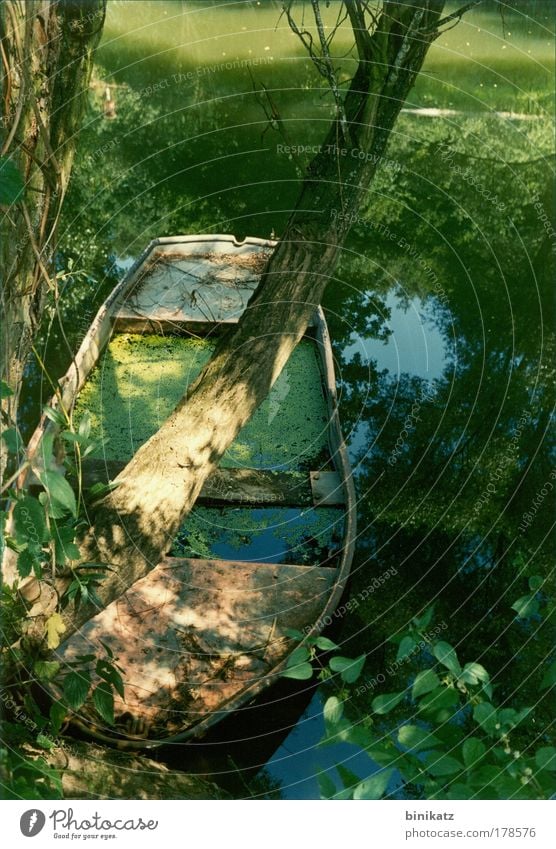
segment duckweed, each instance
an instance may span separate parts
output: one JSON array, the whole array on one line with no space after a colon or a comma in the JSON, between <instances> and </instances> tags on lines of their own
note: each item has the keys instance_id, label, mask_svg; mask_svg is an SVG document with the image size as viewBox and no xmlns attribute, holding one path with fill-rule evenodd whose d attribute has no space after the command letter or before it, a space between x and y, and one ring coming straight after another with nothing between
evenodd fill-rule
<instances>
[{"instance_id":1,"label":"duckweed","mask_svg":"<svg viewBox=\"0 0 556 849\"><path fill-rule=\"evenodd\" d=\"M120 334L111 341L76 402L74 417L76 426L86 410L90 412L93 436L105 443L97 449L96 456L108 459L129 460L135 452L163 423L211 356L215 345L212 340L150 335ZM245 426L222 460L221 466L295 470L308 467L315 458L321 459L327 452L327 414L315 344L304 339L297 347L267 398Z\"/></svg>"},{"instance_id":2,"label":"duckweed","mask_svg":"<svg viewBox=\"0 0 556 849\"><path fill-rule=\"evenodd\" d=\"M168 337L122 334L112 340L79 396L73 413L76 426L85 411L90 413L93 437L104 442L94 455L112 460L128 460L143 443L158 429L173 410L188 384L194 380L211 355L212 345L202 340Z\"/></svg>"}]
</instances>

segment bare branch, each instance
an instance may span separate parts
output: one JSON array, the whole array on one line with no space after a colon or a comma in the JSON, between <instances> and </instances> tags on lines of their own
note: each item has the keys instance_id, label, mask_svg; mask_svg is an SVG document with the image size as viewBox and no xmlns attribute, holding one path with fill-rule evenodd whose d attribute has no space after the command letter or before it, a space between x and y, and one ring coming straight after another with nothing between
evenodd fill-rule
<instances>
[{"instance_id":1,"label":"bare branch","mask_svg":"<svg viewBox=\"0 0 556 849\"><path fill-rule=\"evenodd\" d=\"M323 22L320 10L319 0L311 0L318 33L321 46L321 58L320 63L321 73L326 79L333 94L336 106L336 112L342 128L342 132L346 135L347 127L347 123L343 103L329 50L329 44L325 35ZM333 31L331 38L333 38L334 33Z\"/></svg>"},{"instance_id":2,"label":"bare branch","mask_svg":"<svg viewBox=\"0 0 556 849\"><path fill-rule=\"evenodd\" d=\"M300 30L295 21L291 12L292 0L283 8L287 17L289 26L298 37L309 54L312 61L315 61L315 56L313 48L313 39L311 33L305 30Z\"/></svg>"},{"instance_id":3,"label":"bare branch","mask_svg":"<svg viewBox=\"0 0 556 849\"><path fill-rule=\"evenodd\" d=\"M365 21L364 9L362 3L357 0L353 0L353 2L347 2L346 6L353 32L360 62L367 62L371 60L372 52L372 40ZM376 21L373 15L373 21Z\"/></svg>"},{"instance_id":4,"label":"bare branch","mask_svg":"<svg viewBox=\"0 0 556 849\"><path fill-rule=\"evenodd\" d=\"M455 21L454 26L459 23L463 15L472 8L482 3L482 0L472 0L472 1L439 21L437 24L437 28L439 31L441 27L450 22ZM440 30L437 34L440 35ZM453 28L452 26L447 29ZM445 33L448 30L444 30Z\"/></svg>"}]
</instances>

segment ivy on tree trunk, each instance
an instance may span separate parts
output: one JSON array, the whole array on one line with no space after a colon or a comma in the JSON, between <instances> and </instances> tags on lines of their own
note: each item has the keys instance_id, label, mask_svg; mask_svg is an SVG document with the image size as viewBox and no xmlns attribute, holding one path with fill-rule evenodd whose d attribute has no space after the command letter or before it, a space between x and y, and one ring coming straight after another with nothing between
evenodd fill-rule
<instances>
[{"instance_id":1,"label":"ivy on tree trunk","mask_svg":"<svg viewBox=\"0 0 556 849\"><path fill-rule=\"evenodd\" d=\"M18 172L24 187L4 199L0 224L2 268L2 291L0 318L3 330L0 352L0 378L8 384L13 393L2 401L2 422L4 426L15 422L23 373L41 318L47 293L57 298L56 283L52 270L57 224L70 176L80 128L87 102L94 50L100 39L105 17L106 0L89 0L85 3L67 0L6 0L1 5L3 119L1 123L3 168Z\"/></svg>"}]
</instances>

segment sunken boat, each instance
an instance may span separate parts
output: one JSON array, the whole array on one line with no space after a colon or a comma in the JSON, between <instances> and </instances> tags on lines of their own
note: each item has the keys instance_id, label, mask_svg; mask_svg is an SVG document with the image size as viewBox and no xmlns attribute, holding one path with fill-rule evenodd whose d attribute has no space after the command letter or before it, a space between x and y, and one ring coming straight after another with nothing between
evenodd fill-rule
<instances>
[{"instance_id":1,"label":"sunken boat","mask_svg":"<svg viewBox=\"0 0 556 849\"><path fill-rule=\"evenodd\" d=\"M321 632L339 604L350 572L355 540L355 497L351 470L339 421L332 349L324 313L320 307L269 394L225 454L217 471L207 480L192 512L187 516L166 558L59 647L58 658L65 662L107 646L123 671L125 699L115 696L115 725L102 724L91 706L84 705L71 721L95 738L124 747L143 748L199 738L222 719L248 705L283 675L296 649ZM61 403L72 412L76 428L86 413L101 447L83 462L84 485L113 480L143 443L162 425L210 357L220 332L241 317L276 243L252 237L239 242L231 235L163 237L152 242L102 305L61 384Z\"/></svg>"}]
</instances>

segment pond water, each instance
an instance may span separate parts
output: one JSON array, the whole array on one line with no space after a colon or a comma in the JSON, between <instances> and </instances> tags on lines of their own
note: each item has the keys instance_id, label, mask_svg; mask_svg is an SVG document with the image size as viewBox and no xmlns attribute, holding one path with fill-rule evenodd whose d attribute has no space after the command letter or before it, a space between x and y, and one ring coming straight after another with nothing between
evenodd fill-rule
<instances>
[{"instance_id":1,"label":"pond water","mask_svg":"<svg viewBox=\"0 0 556 849\"><path fill-rule=\"evenodd\" d=\"M472 12L435 44L406 106L444 108L446 114L403 112L395 128L388 153L350 235L324 303L337 359L342 420L357 478L359 537L350 593L357 598L372 577L395 567L395 577L335 624L344 655L368 654L363 678L368 681L394 659L389 638L434 600L436 622L447 623L447 638L467 660L481 660L496 682L500 700L519 690L521 702L536 701L537 680L531 672L551 641L540 627L529 641L531 622L516 619L510 605L526 591L528 576L549 574L554 562L550 498L523 532L518 527L554 467L554 446L547 437L554 401L553 254L550 224L554 156L551 123L554 41L552 3L528 2L501 18L490 6ZM288 156L283 147L319 145L331 116L331 102L275 2L110 2L105 32L98 56L90 109L61 230L60 268L73 269L64 286L64 317L70 345L82 338L93 313L126 265L157 235L207 232L259 236L280 235L298 193L300 175L311 155ZM266 773L257 786L237 791L258 796L267 785L284 798L318 798L316 774L342 761L362 777L374 768L353 746L319 748L322 698L341 686L334 678L298 713L295 727L265 755ZM61 375L70 356L55 324L45 336L48 367ZM48 393L37 373L25 405L29 422ZM349 693L349 708L355 719L368 714L372 692ZM102 102L107 85L115 102L116 120L104 119ZM392 675L386 690L395 690L410 668ZM271 108L279 114L284 129L277 131L268 121ZM353 64L348 56L339 64L347 80ZM241 774L240 752L233 770Z\"/></svg>"}]
</instances>

